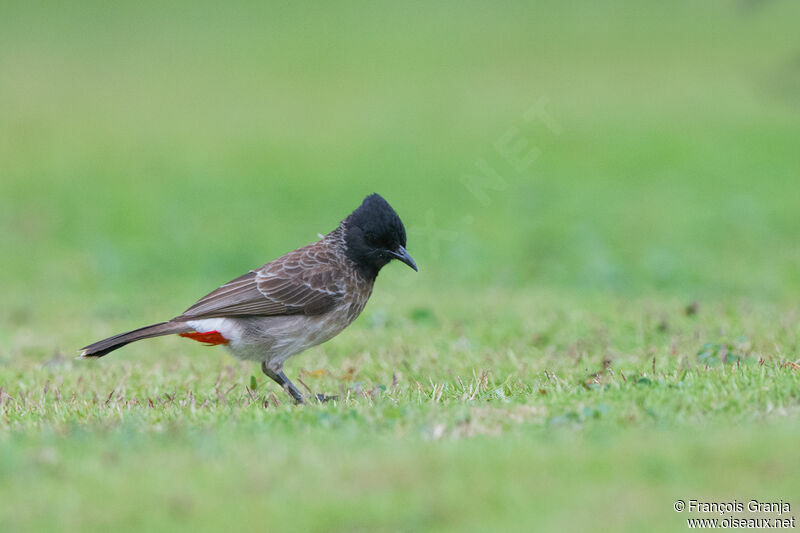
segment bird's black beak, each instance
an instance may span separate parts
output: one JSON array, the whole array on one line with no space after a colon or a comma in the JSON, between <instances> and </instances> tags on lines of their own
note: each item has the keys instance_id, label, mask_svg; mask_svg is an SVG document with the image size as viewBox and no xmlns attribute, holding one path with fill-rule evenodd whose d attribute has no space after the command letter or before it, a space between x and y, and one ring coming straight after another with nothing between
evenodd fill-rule
<instances>
[{"instance_id":1,"label":"bird's black beak","mask_svg":"<svg viewBox=\"0 0 800 533\"><path fill-rule=\"evenodd\" d=\"M399 245L396 251L391 251L389 252L392 257L399 260L407 265L416 271L418 271L418 267L413 259L402 245Z\"/></svg>"}]
</instances>

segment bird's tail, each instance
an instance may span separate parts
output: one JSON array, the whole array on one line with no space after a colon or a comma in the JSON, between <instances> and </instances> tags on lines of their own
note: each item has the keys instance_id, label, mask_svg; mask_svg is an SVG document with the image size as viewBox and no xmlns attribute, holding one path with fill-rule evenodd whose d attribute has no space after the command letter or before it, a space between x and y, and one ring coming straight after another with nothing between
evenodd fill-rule
<instances>
[{"instance_id":1,"label":"bird's tail","mask_svg":"<svg viewBox=\"0 0 800 533\"><path fill-rule=\"evenodd\" d=\"M186 324L187 323L172 321L150 325L128 332L116 335L94 343L87 346L81 349L81 357L101 357L119 348L128 344L139 340L171 334L181 333L195 331Z\"/></svg>"}]
</instances>

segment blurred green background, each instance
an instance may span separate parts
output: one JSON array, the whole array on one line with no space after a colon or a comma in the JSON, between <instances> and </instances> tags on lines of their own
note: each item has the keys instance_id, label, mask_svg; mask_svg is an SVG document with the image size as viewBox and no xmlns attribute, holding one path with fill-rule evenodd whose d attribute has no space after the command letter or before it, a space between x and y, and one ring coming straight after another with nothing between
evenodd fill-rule
<instances>
[{"instance_id":1,"label":"blurred green background","mask_svg":"<svg viewBox=\"0 0 800 533\"><path fill-rule=\"evenodd\" d=\"M800 49L795 30L800 11L795 2L587 2L387 4L183 3L140 2L135 4L4 2L0 8L0 227L2 291L24 299L41 296L55 304L54 291L119 302L175 295L179 306L208 288L327 232L368 193L378 190L398 209L410 231L409 245L424 271L413 283L441 286L543 285L587 289L797 297L800 292L800 157ZM517 166L496 147L509 139L537 156L530 164ZM482 160L502 178L502 191L490 180L471 182ZM542 105L556 128L526 112Z\"/></svg>"},{"instance_id":2,"label":"blurred green background","mask_svg":"<svg viewBox=\"0 0 800 533\"><path fill-rule=\"evenodd\" d=\"M180 523L196 531L261 519L261 506L303 530L436 530L478 531L502 523L507 530L605 524L615 528L672 530L678 522L669 504L677 497L787 498L797 493L797 479L783 462L796 455L798 316L800 289L800 4L789 0L364 3L3 1L0 6L0 487L10 528L174 530ZM256 368L175 338L137 344L92 366L70 361L77 348L102 336L174 316L211 289L328 231L373 191L385 196L405 220L419 275L398 264L384 270L366 314L338 339L289 364L291 378L304 369L327 369L312 386L321 390L384 390L337 406L265 406L275 388L259 375L256 401L244 390ZM767 365L693 373L705 343ZM584 380L608 370L609 393Z\"/></svg>"}]
</instances>

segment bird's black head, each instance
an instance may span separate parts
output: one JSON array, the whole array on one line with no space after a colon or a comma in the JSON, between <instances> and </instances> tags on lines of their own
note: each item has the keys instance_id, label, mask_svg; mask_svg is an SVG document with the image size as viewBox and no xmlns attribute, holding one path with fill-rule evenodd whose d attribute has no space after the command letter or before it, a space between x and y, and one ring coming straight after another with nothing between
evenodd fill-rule
<instances>
[{"instance_id":1,"label":"bird's black head","mask_svg":"<svg viewBox=\"0 0 800 533\"><path fill-rule=\"evenodd\" d=\"M381 268L387 264L393 259L398 259L417 271L417 267L414 261L405 249L406 243L406 234L404 226L394 209L379 194L373 194L366 197L360 206L345 219L345 232L346 254L358 267L363 274L370 278L376 277Z\"/></svg>"}]
</instances>

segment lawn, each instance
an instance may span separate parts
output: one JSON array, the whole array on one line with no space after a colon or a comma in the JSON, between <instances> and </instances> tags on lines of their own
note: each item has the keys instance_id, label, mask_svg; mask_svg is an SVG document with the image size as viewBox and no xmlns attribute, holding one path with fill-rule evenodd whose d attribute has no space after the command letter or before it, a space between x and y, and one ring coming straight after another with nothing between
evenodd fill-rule
<instances>
[{"instance_id":1,"label":"lawn","mask_svg":"<svg viewBox=\"0 0 800 533\"><path fill-rule=\"evenodd\" d=\"M287 5L41 3L5 2L0 9L0 274L0 531L206 531L244 528L273 531L685 530L687 517L728 517L675 511L674 501L788 501L797 514L800 423L800 75L794 2L776 0L657 3L445 3L412 7L388 3ZM384 195L404 218L419 274L396 264L383 270L364 314L339 337L289 361L286 374L314 392L339 394L339 401L297 407L252 364L235 361L224 351L173 337L143 341L95 361L76 360L77 348L104 336L172 317L213 288L330 230L370 192Z\"/></svg>"}]
</instances>

